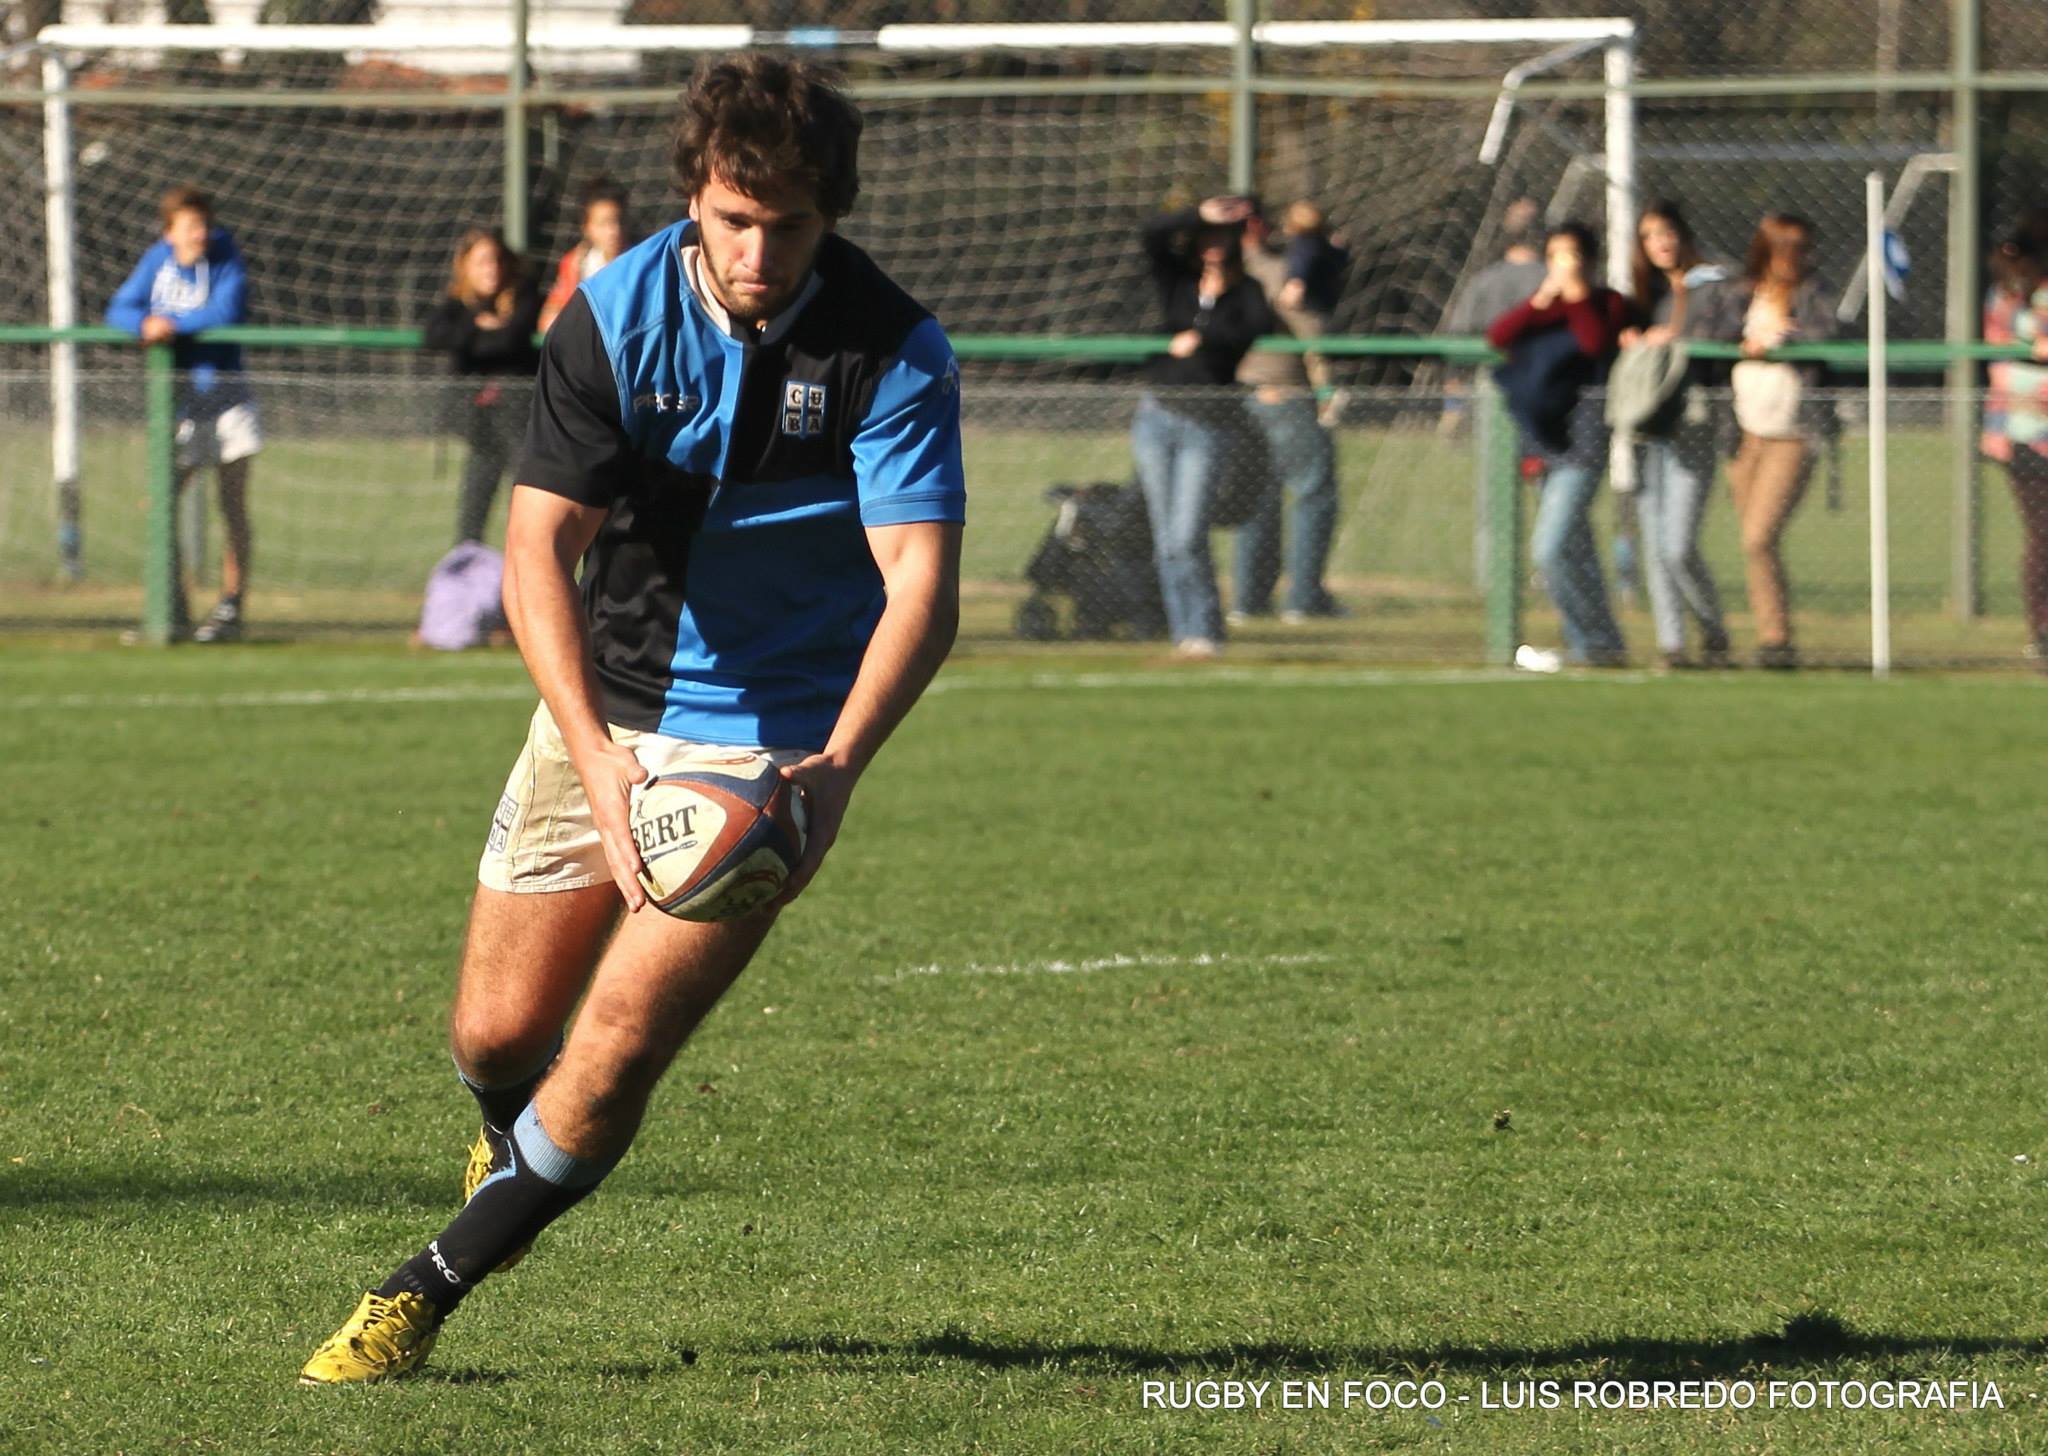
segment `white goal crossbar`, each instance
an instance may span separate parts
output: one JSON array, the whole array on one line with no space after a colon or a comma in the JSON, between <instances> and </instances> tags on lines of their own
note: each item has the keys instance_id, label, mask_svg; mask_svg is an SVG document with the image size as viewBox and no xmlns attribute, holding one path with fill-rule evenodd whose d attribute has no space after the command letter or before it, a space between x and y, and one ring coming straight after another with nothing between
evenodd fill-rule
<instances>
[{"instance_id":1,"label":"white goal crossbar","mask_svg":"<svg viewBox=\"0 0 2048 1456\"><path fill-rule=\"evenodd\" d=\"M618 52L707 51L771 45L840 49L862 47L902 53L1067 49L1218 49L1236 44L1239 30L1227 22L1020 24L898 24L865 31L818 27L773 31L747 26L626 26L538 20L529 27L525 44L532 50ZM314 53L460 51L510 51L516 39L509 23L485 22L396 22L351 26L235 24L204 25L74 23L46 26L36 38L45 51L182 50ZM1375 21L1371 22L1262 22L1251 27L1253 44L1287 48L1408 46L1436 44L1631 44L1635 23L1626 19Z\"/></svg>"}]
</instances>

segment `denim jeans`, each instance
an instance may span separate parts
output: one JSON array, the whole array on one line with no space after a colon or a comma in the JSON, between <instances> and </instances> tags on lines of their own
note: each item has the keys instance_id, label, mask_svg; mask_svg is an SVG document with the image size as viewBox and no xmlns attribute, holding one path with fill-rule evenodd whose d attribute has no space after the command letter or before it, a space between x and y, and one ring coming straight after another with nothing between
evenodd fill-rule
<instances>
[{"instance_id":1,"label":"denim jeans","mask_svg":"<svg viewBox=\"0 0 2048 1456\"><path fill-rule=\"evenodd\" d=\"M1699 548L1699 536L1714 477L1715 447L1711 427L1682 427L1675 437L1644 441L1638 488L1638 512L1648 588L1659 651L1668 654L1683 654L1686 644L1685 621L1688 613L1698 622L1705 648L1725 651L1727 635L1716 585Z\"/></svg>"},{"instance_id":2,"label":"denim jeans","mask_svg":"<svg viewBox=\"0 0 2048 1456\"><path fill-rule=\"evenodd\" d=\"M468 448L458 499L456 543L482 540L503 477L520 442L521 415L502 401L488 405L468 404L464 432Z\"/></svg>"},{"instance_id":3,"label":"denim jeans","mask_svg":"<svg viewBox=\"0 0 2048 1456\"><path fill-rule=\"evenodd\" d=\"M1552 462L1545 477L1533 527L1532 556L1561 615L1567 658L1576 662L1617 660L1626 650L1608 602L1603 569L1589 516L1602 479L1599 466L1576 456Z\"/></svg>"},{"instance_id":4,"label":"denim jeans","mask_svg":"<svg viewBox=\"0 0 2048 1456\"><path fill-rule=\"evenodd\" d=\"M1293 530L1286 544L1287 610L1309 614L1327 613L1334 605L1323 580L1338 511L1334 449L1330 435L1319 422L1314 399L1306 394L1275 401L1251 400L1248 414L1263 439L1269 470L1292 502ZM1270 610L1273 590L1281 569L1282 505L1280 489L1267 492L1254 515L1237 530L1233 555L1233 607L1254 616Z\"/></svg>"},{"instance_id":5,"label":"denim jeans","mask_svg":"<svg viewBox=\"0 0 2048 1456\"><path fill-rule=\"evenodd\" d=\"M1170 410L1148 394L1138 404L1132 425L1132 444L1137 473L1150 518L1155 557L1171 638L1177 643L1200 637L1220 641L1223 634L1219 597L1209 545L1210 504L1227 441L1222 427Z\"/></svg>"}]
</instances>

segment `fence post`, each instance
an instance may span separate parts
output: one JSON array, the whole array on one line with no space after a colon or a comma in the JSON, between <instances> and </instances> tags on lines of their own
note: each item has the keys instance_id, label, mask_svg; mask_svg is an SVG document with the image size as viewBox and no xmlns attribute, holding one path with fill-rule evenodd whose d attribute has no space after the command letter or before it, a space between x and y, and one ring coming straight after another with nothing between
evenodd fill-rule
<instances>
[{"instance_id":1,"label":"fence post","mask_svg":"<svg viewBox=\"0 0 2048 1456\"><path fill-rule=\"evenodd\" d=\"M1868 345L1869 519L1872 673L1878 678L1889 676L1891 661L1891 624L1889 583L1888 464L1889 436L1889 387L1887 343L1889 291L1884 274L1886 237L1883 176L1874 170L1866 177L1866 245L1869 277L1873 280L1868 293Z\"/></svg>"},{"instance_id":2,"label":"fence post","mask_svg":"<svg viewBox=\"0 0 2048 1456\"><path fill-rule=\"evenodd\" d=\"M1228 10L1234 30L1230 100L1229 187L1233 193L1248 194L1254 190L1256 167L1256 99L1253 88L1256 70L1256 53L1254 44L1255 0L1228 0Z\"/></svg>"},{"instance_id":3,"label":"fence post","mask_svg":"<svg viewBox=\"0 0 2048 1456\"><path fill-rule=\"evenodd\" d=\"M69 69L61 55L45 54L42 69L44 92L45 236L49 324L55 329L69 329L77 323L75 187ZM62 337L50 344L51 440L60 569L65 579L75 581L83 575L79 399L76 344Z\"/></svg>"},{"instance_id":4,"label":"fence post","mask_svg":"<svg viewBox=\"0 0 2048 1456\"><path fill-rule=\"evenodd\" d=\"M522 253L529 247L529 181L526 89L527 85L529 0L512 0L512 31L504 119L503 232L509 248Z\"/></svg>"},{"instance_id":5,"label":"fence post","mask_svg":"<svg viewBox=\"0 0 2048 1456\"><path fill-rule=\"evenodd\" d=\"M1490 531L1487 549L1486 626L1486 655L1489 663L1509 666L1522 639L1521 623L1522 489L1519 470L1519 434L1489 370L1478 370L1473 388L1487 497L1487 515Z\"/></svg>"},{"instance_id":6,"label":"fence post","mask_svg":"<svg viewBox=\"0 0 2048 1456\"><path fill-rule=\"evenodd\" d=\"M171 642L176 614L173 595L183 591L178 565L175 513L175 456L174 357L170 345L156 344L145 349L145 407L147 510L144 561L142 640L159 646Z\"/></svg>"},{"instance_id":7,"label":"fence post","mask_svg":"<svg viewBox=\"0 0 2048 1456\"><path fill-rule=\"evenodd\" d=\"M1952 150L1954 154L1947 247L1946 339L1953 346L1967 345L1976 338L1980 305L1978 261L1981 255L1979 96L1979 0L1952 0ZM1951 568L1953 608L1958 619L1971 620L1982 614L1981 517L1977 454L1976 365L1959 356L1949 366L1946 377L1951 491ZM1882 280L1872 279L1873 293Z\"/></svg>"}]
</instances>

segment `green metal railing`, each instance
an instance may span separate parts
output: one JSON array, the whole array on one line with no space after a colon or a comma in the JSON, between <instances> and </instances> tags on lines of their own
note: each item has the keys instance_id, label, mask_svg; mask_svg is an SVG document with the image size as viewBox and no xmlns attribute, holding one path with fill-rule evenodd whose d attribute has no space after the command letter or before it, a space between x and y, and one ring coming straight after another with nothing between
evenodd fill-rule
<instances>
[{"instance_id":1,"label":"green metal railing","mask_svg":"<svg viewBox=\"0 0 2048 1456\"><path fill-rule=\"evenodd\" d=\"M176 510L174 360L170 345L141 346L133 334L106 326L0 325L0 344L120 346L143 349L148 498L142 636L146 642L168 643L173 633ZM1475 399L1487 494L1486 649L1490 660L1507 662L1520 638L1523 504L1518 475L1517 435L1498 390L1482 375ZM951 340L959 359L1136 364L1165 353L1166 335L1012 336L962 335ZM1348 357L1420 358L1453 365L1484 365L1501 357L1480 337L1332 336L1310 341L1269 337L1255 346L1262 351ZM421 330L318 327L237 326L206 331L200 339L259 348L329 348L412 351L423 347ZM1908 339L1886 345L1892 371L1934 373L1981 361L2029 357L2025 347ZM1869 349L1861 342L1836 341L1785 346L1765 356L1775 360L1822 363L1842 372L1866 371ZM1732 360L1743 356L1734 344L1687 341L1694 357Z\"/></svg>"}]
</instances>

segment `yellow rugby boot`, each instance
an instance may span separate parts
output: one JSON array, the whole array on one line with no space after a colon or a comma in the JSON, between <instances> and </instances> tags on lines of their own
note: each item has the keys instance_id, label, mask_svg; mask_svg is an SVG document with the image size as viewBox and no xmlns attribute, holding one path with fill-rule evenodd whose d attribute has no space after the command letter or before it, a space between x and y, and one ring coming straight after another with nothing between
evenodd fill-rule
<instances>
[{"instance_id":1,"label":"yellow rugby boot","mask_svg":"<svg viewBox=\"0 0 2048 1456\"><path fill-rule=\"evenodd\" d=\"M438 1336L439 1322L432 1304L416 1294L404 1290L389 1298L367 1292L351 1318L315 1351L300 1373L300 1384L317 1385L375 1382L408 1374L423 1364Z\"/></svg>"},{"instance_id":2,"label":"yellow rugby boot","mask_svg":"<svg viewBox=\"0 0 2048 1456\"><path fill-rule=\"evenodd\" d=\"M479 1136L470 1149L463 1187L463 1200L465 1205L494 1173L503 1171L510 1166L509 1156L501 1161L498 1147L488 1129L480 1129ZM532 1246L530 1242L517 1248L500 1263L494 1272L503 1272L517 1265L530 1253Z\"/></svg>"}]
</instances>

